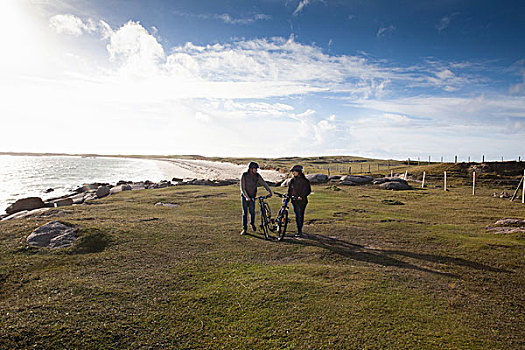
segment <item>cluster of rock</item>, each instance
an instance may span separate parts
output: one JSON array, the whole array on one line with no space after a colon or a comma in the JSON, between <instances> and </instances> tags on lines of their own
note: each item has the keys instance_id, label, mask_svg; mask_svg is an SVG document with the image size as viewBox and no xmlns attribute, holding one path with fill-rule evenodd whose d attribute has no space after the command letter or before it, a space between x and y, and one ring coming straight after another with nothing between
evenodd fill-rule
<instances>
[{"instance_id":1,"label":"cluster of rock","mask_svg":"<svg viewBox=\"0 0 525 350\"><path fill-rule=\"evenodd\" d=\"M45 201L38 197L30 197L21 199L10 205L6 210L7 215L0 215L1 221L32 216L52 208L67 206L78 204L89 204L93 201L104 197L125 191L166 188L171 186L192 185L223 186L230 185L238 182L238 180L223 180L219 181L215 180L185 179L173 178L172 181L164 180L157 183L149 181L140 182L120 181L114 185L106 183L99 183L85 184L72 191L72 193L59 197L49 199ZM48 190L45 192L53 192Z\"/></svg>"},{"instance_id":2,"label":"cluster of rock","mask_svg":"<svg viewBox=\"0 0 525 350\"><path fill-rule=\"evenodd\" d=\"M329 183L337 185L350 186L355 186L373 184L379 185L380 188L390 190L409 190L413 188L408 184L406 180L399 177L393 177L375 178L371 176L355 175L335 175L329 176L322 174L310 174L306 176L310 183L315 184ZM284 187L288 186L290 179L287 179L280 185Z\"/></svg>"},{"instance_id":3,"label":"cluster of rock","mask_svg":"<svg viewBox=\"0 0 525 350\"><path fill-rule=\"evenodd\" d=\"M513 218L504 218L506 219L501 219L497 221L492 225L487 226L487 230L492 231L495 233L525 233L525 220Z\"/></svg>"}]
</instances>

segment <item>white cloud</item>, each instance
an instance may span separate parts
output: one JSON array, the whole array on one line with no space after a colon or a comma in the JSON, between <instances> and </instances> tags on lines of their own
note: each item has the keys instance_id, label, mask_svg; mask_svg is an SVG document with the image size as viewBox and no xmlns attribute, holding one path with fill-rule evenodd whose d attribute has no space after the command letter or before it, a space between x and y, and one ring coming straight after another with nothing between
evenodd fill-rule
<instances>
[{"instance_id":1,"label":"white cloud","mask_svg":"<svg viewBox=\"0 0 525 350\"><path fill-rule=\"evenodd\" d=\"M379 38L384 36L395 31L396 27L392 25L391 25L387 27L380 27L375 35Z\"/></svg>"},{"instance_id":2,"label":"white cloud","mask_svg":"<svg viewBox=\"0 0 525 350\"><path fill-rule=\"evenodd\" d=\"M130 21L117 30L110 33L109 39L110 41L107 47L111 60L116 61L122 64L123 69L128 71L132 74L146 75L153 74L158 70L158 66L165 56L163 47L159 44L156 38L137 22Z\"/></svg>"},{"instance_id":3,"label":"white cloud","mask_svg":"<svg viewBox=\"0 0 525 350\"><path fill-rule=\"evenodd\" d=\"M294 11L292 15L295 16L296 16L303 11L303 10L310 2L310 0L300 0L298 5Z\"/></svg>"},{"instance_id":4,"label":"white cloud","mask_svg":"<svg viewBox=\"0 0 525 350\"><path fill-rule=\"evenodd\" d=\"M252 24L259 21L263 21L270 20L272 16L265 14L259 13L248 16L240 17L235 17L227 13L217 14L196 14L179 11L177 11L173 14L181 16L195 18L208 20L209 19L219 20L227 24L238 24L243 25Z\"/></svg>"},{"instance_id":5,"label":"white cloud","mask_svg":"<svg viewBox=\"0 0 525 350\"><path fill-rule=\"evenodd\" d=\"M89 30L88 28L80 18L69 14L64 15L57 15L50 18L50 26L55 29L59 33L69 34L71 35L78 36L82 35L85 30Z\"/></svg>"},{"instance_id":6,"label":"white cloud","mask_svg":"<svg viewBox=\"0 0 525 350\"><path fill-rule=\"evenodd\" d=\"M438 32L441 32L447 28L448 28L451 22L451 21L455 16L459 15L459 12L457 12L450 15L442 17L439 22L436 26L436 30L437 28Z\"/></svg>"}]
</instances>

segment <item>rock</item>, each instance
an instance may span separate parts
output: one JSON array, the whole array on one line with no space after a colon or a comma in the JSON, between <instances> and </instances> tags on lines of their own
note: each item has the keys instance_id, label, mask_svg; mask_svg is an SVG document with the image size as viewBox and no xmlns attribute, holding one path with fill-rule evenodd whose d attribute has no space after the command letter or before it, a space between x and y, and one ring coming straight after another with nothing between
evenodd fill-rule
<instances>
[{"instance_id":1,"label":"rock","mask_svg":"<svg viewBox=\"0 0 525 350\"><path fill-rule=\"evenodd\" d=\"M142 190L146 189L146 185L144 183L138 182L140 183L135 183L131 184L130 189L133 190Z\"/></svg>"},{"instance_id":2,"label":"rock","mask_svg":"<svg viewBox=\"0 0 525 350\"><path fill-rule=\"evenodd\" d=\"M80 193L82 194L79 194L68 197L69 198L71 199L73 203L71 204L82 204L84 201L84 194Z\"/></svg>"},{"instance_id":3,"label":"rock","mask_svg":"<svg viewBox=\"0 0 525 350\"><path fill-rule=\"evenodd\" d=\"M97 188L104 184L95 183L91 184L82 184L84 185L74 190L75 193L83 193L93 191L99 189Z\"/></svg>"},{"instance_id":4,"label":"rock","mask_svg":"<svg viewBox=\"0 0 525 350\"><path fill-rule=\"evenodd\" d=\"M180 204L170 203L165 203L159 202L155 204L155 206L159 206L172 207L172 208L174 207L178 207L179 205Z\"/></svg>"},{"instance_id":5,"label":"rock","mask_svg":"<svg viewBox=\"0 0 525 350\"><path fill-rule=\"evenodd\" d=\"M88 193L84 195L84 199L83 204L89 204L87 203L95 200L98 199L97 195L94 193Z\"/></svg>"},{"instance_id":6,"label":"rock","mask_svg":"<svg viewBox=\"0 0 525 350\"><path fill-rule=\"evenodd\" d=\"M400 201L391 199L386 199L382 200L382 203L388 205L404 205L404 203Z\"/></svg>"},{"instance_id":7,"label":"rock","mask_svg":"<svg viewBox=\"0 0 525 350\"><path fill-rule=\"evenodd\" d=\"M341 176L341 181L345 181L347 182L349 181L360 185L372 183L373 179L371 176L351 175L347 175L342 177Z\"/></svg>"},{"instance_id":8,"label":"rock","mask_svg":"<svg viewBox=\"0 0 525 350\"><path fill-rule=\"evenodd\" d=\"M383 189L390 190L409 190L413 189L412 187L405 183L397 182L388 182L381 184L379 187Z\"/></svg>"},{"instance_id":9,"label":"rock","mask_svg":"<svg viewBox=\"0 0 525 350\"><path fill-rule=\"evenodd\" d=\"M128 184L122 184L111 188L110 190L110 194L113 194L118 193L124 191L132 190L132 186Z\"/></svg>"},{"instance_id":10,"label":"rock","mask_svg":"<svg viewBox=\"0 0 525 350\"><path fill-rule=\"evenodd\" d=\"M71 246L74 242L76 238L74 230L72 227L63 224L58 221L52 221L36 229L28 236L26 240L28 244L35 246L53 248L65 248Z\"/></svg>"},{"instance_id":11,"label":"rock","mask_svg":"<svg viewBox=\"0 0 525 350\"><path fill-rule=\"evenodd\" d=\"M131 182L132 181L127 181L121 180L119 181L118 181L116 185L118 186L121 185L130 184Z\"/></svg>"},{"instance_id":12,"label":"rock","mask_svg":"<svg viewBox=\"0 0 525 350\"><path fill-rule=\"evenodd\" d=\"M357 183L350 181L343 180L338 183L339 185L350 186L354 186L358 185Z\"/></svg>"},{"instance_id":13,"label":"rock","mask_svg":"<svg viewBox=\"0 0 525 350\"><path fill-rule=\"evenodd\" d=\"M174 182L181 182L184 180L181 178L173 177L171 181Z\"/></svg>"},{"instance_id":14,"label":"rock","mask_svg":"<svg viewBox=\"0 0 525 350\"><path fill-rule=\"evenodd\" d=\"M510 218L504 218L506 219L501 219L495 222L494 226L518 227L524 227L525 229L525 220Z\"/></svg>"},{"instance_id":15,"label":"rock","mask_svg":"<svg viewBox=\"0 0 525 350\"><path fill-rule=\"evenodd\" d=\"M310 174L305 176L311 183L324 183L328 181L328 176L323 174Z\"/></svg>"},{"instance_id":16,"label":"rock","mask_svg":"<svg viewBox=\"0 0 525 350\"><path fill-rule=\"evenodd\" d=\"M109 195L110 193L110 188L107 186L99 186L96 192L96 196L99 198L101 198Z\"/></svg>"},{"instance_id":17,"label":"rock","mask_svg":"<svg viewBox=\"0 0 525 350\"><path fill-rule=\"evenodd\" d=\"M73 199L71 198L62 198L64 199L60 199L54 200L50 202L48 202L54 206L52 207L55 207L68 206L73 204Z\"/></svg>"},{"instance_id":18,"label":"rock","mask_svg":"<svg viewBox=\"0 0 525 350\"><path fill-rule=\"evenodd\" d=\"M383 178L377 178L373 180L373 184L381 184L389 182L398 182L406 184L408 184L407 181L401 178L397 177L387 177Z\"/></svg>"},{"instance_id":19,"label":"rock","mask_svg":"<svg viewBox=\"0 0 525 350\"><path fill-rule=\"evenodd\" d=\"M12 204L6 209L6 213L10 215L20 211L27 210L31 210L41 208L45 206L45 204L41 198L37 197L29 197L27 198L21 199Z\"/></svg>"},{"instance_id":20,"label":"rock","mask_svg":"<svg viewBox=\"0 0 525 350\"><path fill-rule=\"evenodd\" d=\"M289 179L286 179L282 182L280 186L283 187L288 187L291 180L291 178L287 178Z\"/></svg>"},{"instance_id":21,"label":"rock","mask_svg":"<svg viewBox=\"0 0 525 350\"><path fill-rule=\"evenodd\" d=\"M49 188L45 190L44 193L49 193L54 191L54 189L53 188Z\"/></svg>"},{"instance_id":22,"label":"rock","mask_svg":"<svg viewBox=\"0 0 525 350\"><path fill-rule=\"evenodd\" d=\"M328 177L328 181L332 182L333 181L339 181L341 179L342 175L333 175Z\"/></svg>"}]
</instances>

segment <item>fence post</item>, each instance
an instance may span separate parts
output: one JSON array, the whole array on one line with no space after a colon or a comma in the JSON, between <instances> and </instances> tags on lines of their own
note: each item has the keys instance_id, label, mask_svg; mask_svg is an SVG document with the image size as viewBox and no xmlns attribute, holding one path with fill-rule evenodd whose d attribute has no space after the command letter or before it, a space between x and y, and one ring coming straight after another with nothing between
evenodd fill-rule
<instances>
[{"instance_id":1,"label":"fence post","mask_svg":"<svg viewBox=\"0 0 525 350\"><path fill-rule=\"evenodd\" d=\"M430 165L431 161L431 156L429 156L428 164Z\"/></svg>"},{"instance_id":2,"label":"fence post","mask_svg":"<svg viewBox=\"0 0 525 350\"><path fill-rule=\"evenodd\" d=\"M390 177L393 177L393 170L391 170Z\"/></svg>"},{"instance_id":3,"label":"fence post","mask_svg":"<svg viewBox=\"0 0 525 350\"><path fill-rule=\"evenodd\" d=\"M407 180L408 170L406 170L405 173L404 177L405 181Z\"/></svg>"},{"instance_id":4,"label":"fence post","mask_svg":"<svg viewBox=\"0 0 525 350\"><path fill-rule=\"evenodd\" d=\"M408 166L410 166L410 158L408 158L407 165Z\"/></svg>"},{"instance_id":5,"label":"fence post","mask_svg":"<svg viewBox=\"0 0 525 350\"><path fill-rule=\"evenodd\" d=\"M441 163L443 163L443 156L441 156Z\"/></svg>"},{"instance_id":6,"label":"fence post","mask_svg":"<svg viewBox=\"0 0 525 350\"><path fill-rule=\"evenodd\" d=\"M455 158L454 163L457 163L457 155L455 155Z\"/></svg>"},{"instance_id":7,"label":"fence post","mask_svg":"<svg viewBox=\"0 0 525 350\"><path fill-rule=\"evenodd\" d=\"M351 173L351 167L350 165L348 171L350 176Z\"/></svg>"},{"instance_id":8,"label":"fence post","mask_svg":"<svg viewBox=\"0 0 525 350\"><path fill-rule=\"evenodd\" d=\"M522 199L522 203L525 203L525 170L524 168L523 182L524 180L523 186Z\"/></svg>"},{"instance_id":9,"label":"fence post","mask_svg":"<svg viewBox=\"0 0 525 350\"><path fill-rule=\"evenodd\" d=\"M426 172L423 172L423 176L421 189L422 188L426 187L425 186L425 178Z\"/></svg>"},{"instance_id":10,"label":"fence post","mask_svg":"<svg viewBox=\"0 0 525 350\"><path fill-rule=\"evenodd\" d=\"M329 166L327 170L328 172L328 177L330 177L330 170Z\"/></svg>"},{"instance_id":11,"label":"fence post","mask_svg":"<svg viewBox=\"0 0 525 350\"><path fill-rule=\"evenodd\" d=\"M380 165L378 162L377 167L377 168L378 173L380 169Z\"/></svg>"},{"instance_id":12,"label":"fence post","mask_svg":"<svg viewBox=\"0 0 525 350\"><path fill-rule=\"evenodd\" d=\"M368 173L371 173L371 166L369 162L368 167Z\"/></svg>"},{"instance_id":13,"label":"fence post","mask_svg":"<svg viewBox=\"0 0 525 350\"><path fill-rule=\"evenodd\" d=\"M363 171L363 167L361 163L360 165L360 173L364 172Z\"/></svg>"},{"instance_id":14,"label":"fence post","mask_svg":"<svg viewBox=\"0 0 525 350\"><path fill-rule=\"evenodd\" d=\"M418 167L420 164L420 157L418 157Z\"/></svg>"},{"instance_id":15,"label":"fence post","mask_svg":"<svg viewBox=\"0 0 525 350\"><path fill-rule=\"evenodd\" d=\"M444 173L444 191L447 191L447 175L445 170Z\"/></svg>"},{"instance_id":16,"label":"fence post","mask_svg":"<svg viewBox=\"0 0 525 350\"><path fill-rule=\"evenodd\" d=\"M482 163L486 162L485 161L485 157L483 154L482 159Z\"/></svg>"},{"instance_id":17,"label":"fence post","mask_svg":"<svg viewBox=\"0 0 525 350\"><path fill-rule=\"evenodd\" d=\"M476 179L476 173L474 170L473 175L473 191L472 195L475 196Z\"/></svg>"},{"instance_id":18,"label":"fence post","mask_svg":"<svg viewBox=\"0 0 525 350\"><path fill-rule=\"evenodd\" d=\"M468 163L470 163L470 156L468 156Z\"/></svg>"}]
</instances>

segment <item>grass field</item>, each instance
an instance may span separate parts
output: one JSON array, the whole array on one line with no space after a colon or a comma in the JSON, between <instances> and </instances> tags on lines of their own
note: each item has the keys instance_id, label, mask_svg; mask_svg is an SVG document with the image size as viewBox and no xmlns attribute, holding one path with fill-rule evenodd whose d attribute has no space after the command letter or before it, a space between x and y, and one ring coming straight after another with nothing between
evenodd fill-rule
<instances>
[{"instance_id":1,"label":"grass field","mask_svg":"<svg viewBox=\"0 0 525 350\"><path fill-rule=\"evenodd\" d=\"M171 187L166 189L123 192L88 205L53 209L47 217L0 222L0 348L70 348L281 349L517 349L525 348L525 303L524 234L494 234L485 227L505 217L525 218L525 205L487 196L472 197L468 186L456 186L447 193L438 188L400 192L383 191L372 186L335 188L325 185L316 185L306 212L305 239L287 238L282 242L264 240L258 233L240 237L240 198L237 186L217 187ZM76 246L63 252L27 247L23 241L34 228L53 219L78 226L80 238ZM178 203L179 207L171 208L155 206L157 202ZM269 199L272 210L277 211L279 202L276 197ZM480 188L488 194L493 188Z\"/></svg>"}]
</instances>

